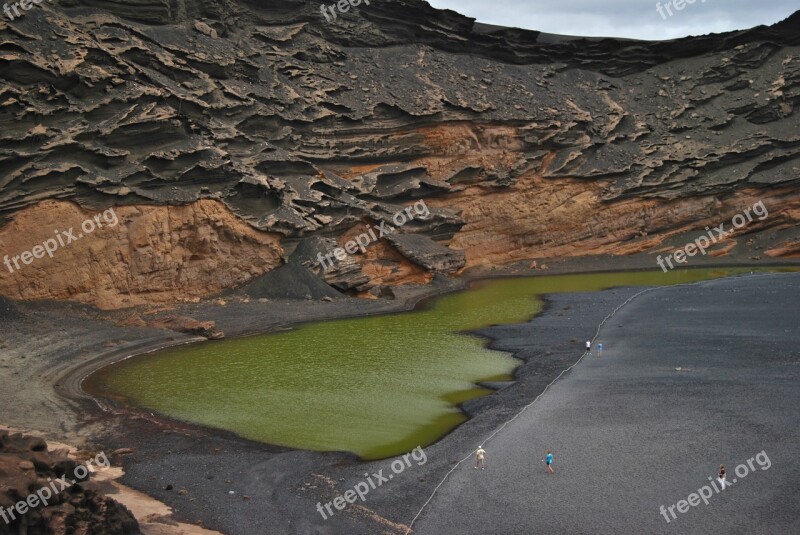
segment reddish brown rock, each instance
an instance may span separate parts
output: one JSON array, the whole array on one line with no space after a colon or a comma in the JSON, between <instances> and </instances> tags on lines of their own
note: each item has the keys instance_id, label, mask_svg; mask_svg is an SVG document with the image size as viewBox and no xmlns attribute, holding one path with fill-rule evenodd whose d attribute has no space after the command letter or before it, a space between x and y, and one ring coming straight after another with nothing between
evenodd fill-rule
<instances>
[{"instance_id":1,"label":"reddish brown rock","mask_svg":"<svg viewBox=\"0 0 800 535\"><path fill-rule=\"evenodd\" d=\"M110 309L137 305L191 300L191 296L202 297L245 282L280 265L283 252L280 235L256 230L238 218L219 201L202 200L187 205L173 206L130 206L113 208L119 222L114 226L107 225L56 250L52 257L46 255L25 265L18 261L21 269L11 272L6 268L0 269L0 294L16 299L71 299ZM58 201L45 201L16 213L12 222L0 228L0 251L11 256L18 255L71 228L75 237L83 233L80 228L85 220L93 218L97 213L82 209L73 203Z\"/></svg>"},{"instance_id":2,"label":"reddish brown rock","mask_svg":"<svg viewBox=\"0 0 800 535\"><path fill-rule=\"evenodd\" d=\"M796 242L785 242L776 247L766 251L765 254L770 257L787 258L800 258L800 241Z\"/></svg>"},{"instance_id":3,"label":"reddish brown rock","mask_svg":"<svg viewBox=\"0 0 800 535\"><path fill-rule=\"evenodd\" d=\"M178 332L202 336L211 339L219 339L224 338L224 333L216 330L216 323L213 321L199 321L192 318L181 316L168 316L151 320L146 324L150 327L172 330Z\"/></svg>"}]
</instances>

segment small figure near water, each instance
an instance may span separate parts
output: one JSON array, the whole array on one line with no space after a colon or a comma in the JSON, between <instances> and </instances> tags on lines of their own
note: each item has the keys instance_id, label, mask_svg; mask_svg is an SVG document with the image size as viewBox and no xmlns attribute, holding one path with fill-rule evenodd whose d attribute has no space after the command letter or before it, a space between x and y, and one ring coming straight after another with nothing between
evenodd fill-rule
<instances>
[{"instance_id":1,"label":"small figure near water","mask_svg":"<svg viewBox=\"0 0 800 535\"><path fill-rule=\"evenodd\" d=\"M476 452L476 464L475 469L485 469L485 459L486 453L481 444Z\"/></svg>"},{"instance_id":2,"label":"small figure near water","mask_svg":"<svg viewBox=\"0 0 800 535\"><path fill-rule=\"evenodd\" d=\"M554 474L554 471L551 465L552 465L554 457L550 449L546 449L546 456L545 460L546 464L546 471L550 474Z\"/></svg>"},{"instance_id":3,"label":"small figure near water","mask_svg":"<svg viewBox=\"0 0 800 535\"><path fill-rule=\"evenodd\" d=\"M586 340L586 351L587 353L591 353L591 341Z\"/></svg>"},{"instance_id":4,"label":"small figure near water","mask_svg":"<svg viewBox=\"0 0 800 535\"><path fill-rule=\"evenodd\" d=\"M727 483L726 478L726 470L724 464L722 464L721 466L720 464L720 469L718 478L721 488L723 491L726 487L731 485Z\"/></svg>"}]
</instances>

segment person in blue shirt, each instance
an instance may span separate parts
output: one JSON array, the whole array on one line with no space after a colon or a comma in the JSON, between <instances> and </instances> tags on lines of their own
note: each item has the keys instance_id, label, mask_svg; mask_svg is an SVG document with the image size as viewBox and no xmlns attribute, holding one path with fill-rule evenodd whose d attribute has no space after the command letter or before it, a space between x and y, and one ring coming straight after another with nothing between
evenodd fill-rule
<instances>
[{"instance_id":1,"label":"person in blue shirt","mask_svg":"<svg viewBox=\"0 0 800 535\"><path fill-rule=\"evenodd\" d=\"M553 459L553 455L550 449L546 450L546 456L545 460L546 464L546 469L550 474L554 474L554 472L551 465L552 465Z\"/></svg>"}]
</instances>

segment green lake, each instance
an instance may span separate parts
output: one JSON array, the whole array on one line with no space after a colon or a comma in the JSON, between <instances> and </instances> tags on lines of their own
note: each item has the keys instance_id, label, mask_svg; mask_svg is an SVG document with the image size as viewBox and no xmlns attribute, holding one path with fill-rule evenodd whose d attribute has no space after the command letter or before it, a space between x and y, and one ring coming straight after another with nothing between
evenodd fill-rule
<instances>
[{"instance_id":1,"label":"green lake","mask_svg":"<svg viewBox=\"0 0 800 535\"><path fill-rule=\"evenodd\" d=\"M491 392L475 386L481 381L510 379L520 362L505 353L487 350L487 341L463 332L491 325L526 322L540 311L542 294L599 290L616 286L663 285L690 282L753 271L749 269L694 269L690 270L586 274L502 279L475 282L468 290L435 298L412 312L305 324L284 332L189 345L129 359L98 371L85 382L86 389L95 396L110 397L180 420L235 432L242 437L267 443L319 451L350 451L365 459L387 458L434 442L467 419L457 406L462 402Z\"/></svg>"}]
</instances>

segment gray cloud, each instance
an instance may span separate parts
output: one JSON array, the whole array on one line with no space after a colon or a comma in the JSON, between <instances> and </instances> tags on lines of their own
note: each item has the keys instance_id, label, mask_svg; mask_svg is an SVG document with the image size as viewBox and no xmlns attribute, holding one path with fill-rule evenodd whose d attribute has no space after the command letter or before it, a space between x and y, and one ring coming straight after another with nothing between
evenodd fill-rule
<instances>
[{"instance_id":1,"label":"gray cloud","mask_svg":"<svg viewBox=\"0 0 800 535\"><path fill-rule=\"evenodd\" d=\"M451 9L485 23L517 27L569 35L623 37L646 39L666 39L748 28L762 24L772 24L784 19L800 8L796 0L697 0L692 4L686 3L680 12L672 7L672 17L665 8L664 17L656 10L656 5L672 4L675 0L541 0L427 0L432 6L442 9Z\"/></svg>"}]
</instances>

